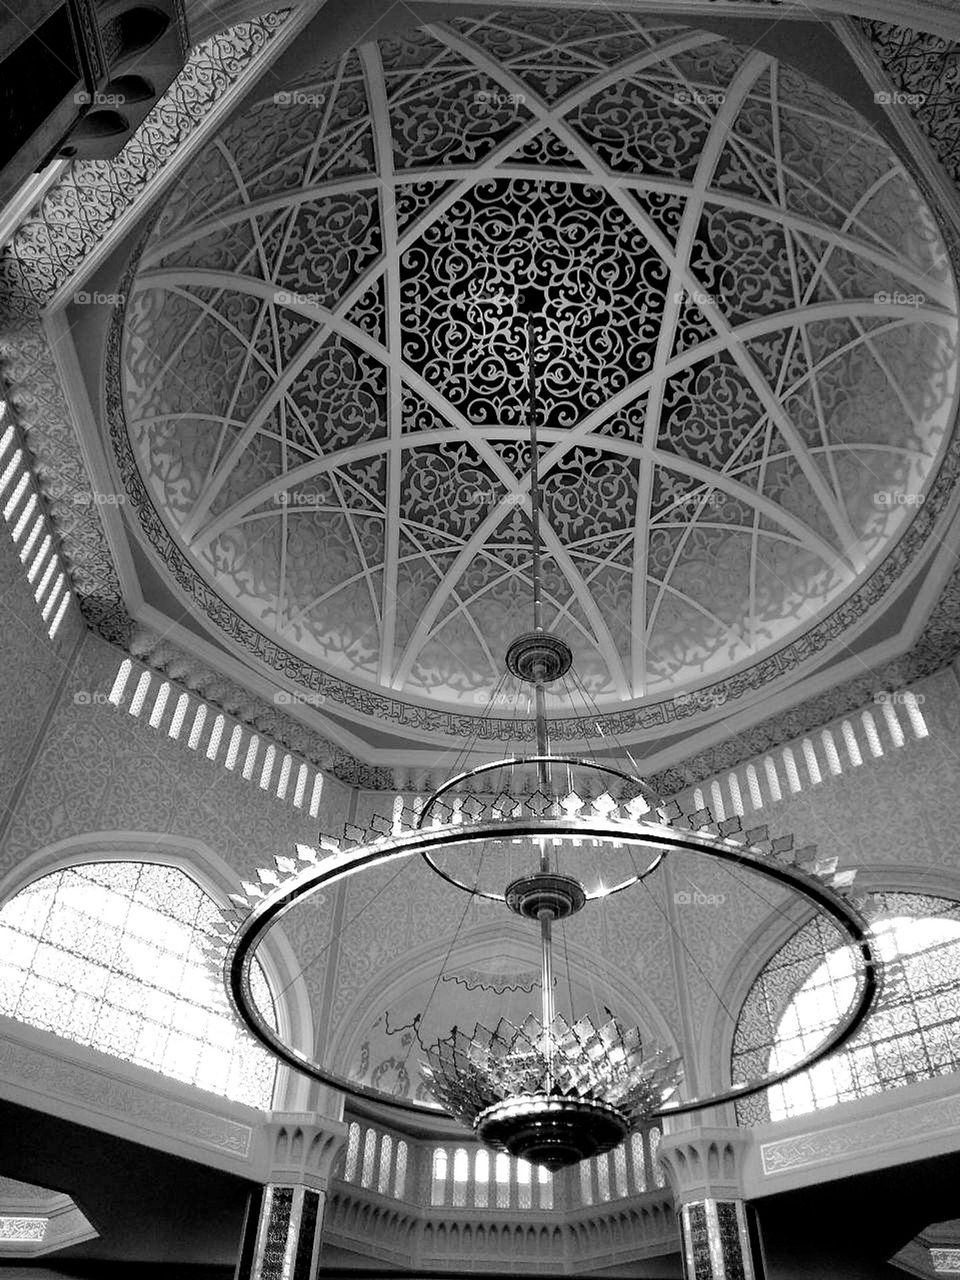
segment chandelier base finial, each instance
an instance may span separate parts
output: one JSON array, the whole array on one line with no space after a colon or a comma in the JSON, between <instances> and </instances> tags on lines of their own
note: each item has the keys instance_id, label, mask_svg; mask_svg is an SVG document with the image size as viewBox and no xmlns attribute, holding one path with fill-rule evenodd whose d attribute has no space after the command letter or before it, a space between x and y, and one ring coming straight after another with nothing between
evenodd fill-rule
<instances>
[{"instance_id":1,"label":"chandelier base finial","mask_svg":"<svg viewBox=\"0 0 960 1280\"><path fill-rule=\"evenodd\" d=\"M630 1131L630 1123L615 1106L598 1100L535 1092L509 1097L488 1107L477 1116L474 1127L479 1139L487 1145L533 1164L543 1166L552 1172L604 1153L619 1145Z\"/></svg>"},{"instance_id":2,"label":"chandelier base finial","mask_svg":"<svg viewBox=\"0 0 960 1280\"><path fill-rule=\"evenodd\" d=\"M553 872L539 872L516 879L505 890L506 905L514 912L530 920L539 920L545 911L552 920L564 919L578 912L585 905L586 897L583 887L576 879Z\"/></svg>"}]
</instances>

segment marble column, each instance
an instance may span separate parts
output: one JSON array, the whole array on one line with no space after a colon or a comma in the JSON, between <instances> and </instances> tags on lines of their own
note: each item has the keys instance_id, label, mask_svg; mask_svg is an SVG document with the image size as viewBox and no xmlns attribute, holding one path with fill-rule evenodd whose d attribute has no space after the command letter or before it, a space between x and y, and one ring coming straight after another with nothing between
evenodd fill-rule
<instances>
[{"instance_id":1,"label":"marble column","mask_svg":"<svg viewBox=\"0 0 960 1280\"><path fill-rule=\"evenodd\" d=\"M685 1280L764 1280L765 1274L751 1209L742 1197L741 1167L749 1139L740 1129L696 1128L667 1135L660 1141L659 1156L675 1199L681 1236L681 1248Z\"/></svg>"},{"instance_id":2,"label":"marble column","mask_svg":"<svg viewBox=\"0 0 960 1280\"><path fill-rule=\"evenodd\" d=\"M347 1126L339 1121L312 1115L275 1115L266 1128L273 1156L266 1185L252 1203L235 1280L313 1280L318 1264L324 1207L331 1168L347 1136Z\"/></svg>"}]
</instances>

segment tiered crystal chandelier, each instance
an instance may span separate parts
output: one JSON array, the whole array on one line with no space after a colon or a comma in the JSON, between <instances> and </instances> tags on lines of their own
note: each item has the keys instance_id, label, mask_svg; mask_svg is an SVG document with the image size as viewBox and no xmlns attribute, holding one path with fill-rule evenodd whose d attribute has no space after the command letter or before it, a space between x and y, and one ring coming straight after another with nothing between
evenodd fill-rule
<instances>
[{"instance_id":1,"label":"tiered crystal chandelier","mask_svg":"<svg viewBox=\"0 0 960 1280\"><path fill-rule=\"evenodd\" d=\"M538 854L536 868L506 884L502 897L509 909L540 926L541 1017L531 1013L518 1027L502 1017L492 1032L479 1023L469 1035L456 1029L428 1050L421 1074L437 1101L472 1128L484 1144L553 1170L614 1148L634 1128L663 1106L676 1090L682 1075L681 1063L661 1049L646 1052L639 1027L623 1028L615 1018L599 1028L586 1016L571 1024L556 1012L553 969L553 924L582 910L588 898L582 882L553 868L548 839L529 842L530 852ZM505 662L510 673L533 690L536 756L508 763L536 765L538 794L546 812L557 809L561 799L552 784L551 766L567 767L573 762L550 755L544 690L569 672L573 653L564 641L543 628L540 509L535 362L536 322L532 315L527 318L533 631L517 637L508 648ZM449 783L428 799L421 818L427 816ZM589 761L576 761L579 769L589 768Z\"/></svg>"},{"instance_id":2,"label":"tiered crystal chandelier","mask_svg":"<svg viewBox=\"0 0 960 1280\"><path fill-rule=\"evenodd\" d=\"M852 900L854 872L838 870L836 858L822 858L813 846L796 850L791 836L771 840L765 827L744 832L738 816L715 823L708 809L685 815L675 801L663 801L640 777L605 762L550 754L546 691L572 668L571 648L543 627L540 512L535 362L536 318L529 314L526 321L529 417L531 566L533 629L511 642L505 660L511 676L532 689L535 753L481 765L451 777L427 799L419 815L405 810L397 824L377 819L369 831L346 825L341 842L322 835L319 850L299 845L296 858L276 856L276 870L260 869L257 882L244 881L211 952L237 1010L255 1036L289 1065L347 1094L414 1112L426 1112L429 1105L362 1085L288 1045L258 1010L249 981L256 948L274 924L321 887L392 860L418 856L459 891L496 901L539 928L541 1007L516 1023L501 1016L492 1030L478 1023L470 1033L457 1028L424 1049L423 1078L438 1103L491 1147L553 1171L611 1149L651 1117L691 1111L748 1096L808 1068L851 1038L869 1012L878 981L862 903ZM562 1017L554 1005L553 926L577 915L595 899L628 889L654 873L664 858L677 850L706 856L788 887L827 916L858 955L860 966L852 1004L824 1040L782 1070L771 1070L706 1096L680 1099L681 1059L644 1042L639 1028L622 1026L615 1016L598 1027L590 1017ZM591 885L558 866L557 849L580 868L588 845L605 867L626 848L630 866ZM526 770L529 783L491 795L490 776L513 777ZM575 790L574 779L603 779L589 803ZM444 801L453 796L457 814Z\"/></svg>"}]
</instances>

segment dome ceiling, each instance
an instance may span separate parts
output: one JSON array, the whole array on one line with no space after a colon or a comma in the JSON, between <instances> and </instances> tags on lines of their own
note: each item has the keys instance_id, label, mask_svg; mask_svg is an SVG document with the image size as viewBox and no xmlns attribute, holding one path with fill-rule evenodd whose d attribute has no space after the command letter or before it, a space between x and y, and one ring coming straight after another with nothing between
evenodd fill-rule
<instances>
[{"instance_id":1,"label":"dome ceiling","mask_svg":"<svg viewBox=\"0 0 960 1280\"><path fill-rule=\"evenodd\" d=\"M456 20L367 46L246 109L191 164L150 229L129 282L121 342L119 463L149 539L195 607L249 657L362 715L482 710L501 675L507 641L529 626L529 451L526 441L523 306L543 312L539 365L546 624L569 640L584 687L601 708L660 701L753 667L755 686L823 646L808 635L871 577L875 601L900 570L876 574L924 500L947 447L955 390L956 294L945 248L917 187L873 128L835 96L768 56L702 31L622 16L534 11Z\"/></svg>"}]
</instances>

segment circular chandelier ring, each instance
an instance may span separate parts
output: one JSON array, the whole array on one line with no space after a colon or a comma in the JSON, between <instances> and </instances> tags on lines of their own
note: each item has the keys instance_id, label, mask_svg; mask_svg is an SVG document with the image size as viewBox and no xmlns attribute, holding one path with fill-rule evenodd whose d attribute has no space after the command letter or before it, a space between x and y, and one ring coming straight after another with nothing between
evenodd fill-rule
<instances>
[{"instance_id":1,"label":"circular chandelier ring","mask_svg":"<svg viewBox=\"0 0 960 1280\"><path fill-rule=\"evenodd\" d=\"M650 1115L658 1117L697 1111L748 1097L805 1071L849 1041L866 1019L878 987L877 968L866 922L842 896L813 876L732 841L674 829L660 824L617 824L595 820L573 823L561 820L519 820L498 822L501 835L508 837L541 834L638 842L700 854L753 871L791 889L828 915L860 955L862 986L858 997L822 1043L788 1067L708 1095L664 1106ZM259 1042L287 1065L350 1096L422 1115L438 1115L438 1107L392 1095L351 1080L287 1045L259 1014L249 980L256 949L270 928L302 900L319 890L368 868L418 854L444 844L477 842L490 837L490 823L409 832L331 856L322 862L310 865L268 894L251 909L229 945L222 969L223 982L243 1022Z\"/></svg>"},{"instance_id":2,"label":"circular chandelier ring","mask_svg":"<svg viewBox=\"0 0 960 1280\"><path fill-rule=\"evenodd\" d=\"M572 766L604 773L629 783L653 810L662 801L648 784L637 777L615 767L586 759L546 754L506 758L474 767L449 779L427 797L416 823L418 829L423 829L431 808L449 791L478 776L500 769L518 765L538 764ZM456 878L437 863L429 850L421 850L421 856L434 873L457 889L486 900L507 903L507 894L483 890ZM585 891L586 900L591 901L612 896L638 884L659 867L665 855L665 850L658 853L646 868L616 884L594 892Z\"/></svg>"}]
</instances>

